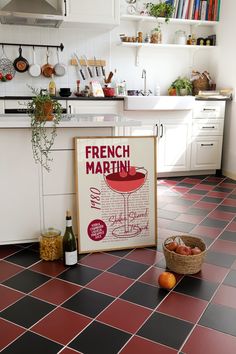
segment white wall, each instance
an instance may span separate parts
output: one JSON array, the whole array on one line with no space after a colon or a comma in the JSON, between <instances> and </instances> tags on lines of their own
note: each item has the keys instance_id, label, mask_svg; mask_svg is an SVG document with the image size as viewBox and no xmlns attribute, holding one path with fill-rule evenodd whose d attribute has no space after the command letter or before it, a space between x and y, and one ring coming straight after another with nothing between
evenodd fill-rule
<instances>
[{"instance_id":1,"label":"white wall","mask_svg":"<svg viewBox=\"0 0 236 354\"><path fill-rule=\"evenodd\" d=\"M234 28L235 28L236 0L223 0L221 7L221 18L218 33L220 51L217 60L218 65L217 70L217 81L220 87L226 87L236 89L236 64L235 60L236 56L236 46ZM227 103L224 138L223 155L223 173L231 178L236 179L236 97L234 92L234 100Z\"/></svg>"},{"instance_id":2,"label":"white wall","mask_svg":"<svg viewBox=\"0 0 236 354\"><path fill-rule=\"evenodd\" d=\"M93 58L94 55L107 61L106 73L117 68L117 78L127 81L127 89L143 89L143 80L141 76L142 69L145 68L147 72L147 87L153 91L158 82L161 88L161 94L166 94L169 86L179 75L190 75L192 69L200 71L208 70L214 78L215 76L215 65L214 58L217 54L216 47L213 51L203 50L177 49L173 50L164 48L142 48L140 52L140 67L135 66L136 50L132 48L126 48L119 46L120 42L119 33L125 33L129 36L136 35L138 29L135 22L121 21L120 26L115 28L110 32L103 32L93 28L83 29L71 29L67 28L53 29L48 29L37 27L24 27L0 25L0 42L28 43L45 44L60 44L62 41L66 49L61 53L61 60L69 66L67 75L61 78L56 77L57 88L62 87L70 87L75 90L78 77L75 67L68 65L73 53L76 49L80 55L84 54L89 58ZM24 95L30 93L27 83L33 86L43 88L47 88L49 80L41 76L40 78L31 78L28 73L17 73L12 82L0 83L0 95ZM169 24L162 24L163 42L173 43L175 30L184 29L187 35L190 33L190 26L176 26ZM36 49L37 57L37 62L43 65L46 59L46 49ZM18 47L6 47L5 50L8 57L14 60L18 55ZM212 28L204 27L193 29L197 35L201 32L202 36L214 33ZM139 29L145 34L155 27L157 23L143 23ZM23 55L32 63L32 52L30 48L23 47ZM125 14L127 5L126 0L121 0L121 9ZM56 50L52 50L51 63L56 64Z\"/></svg>"}]
</instances>

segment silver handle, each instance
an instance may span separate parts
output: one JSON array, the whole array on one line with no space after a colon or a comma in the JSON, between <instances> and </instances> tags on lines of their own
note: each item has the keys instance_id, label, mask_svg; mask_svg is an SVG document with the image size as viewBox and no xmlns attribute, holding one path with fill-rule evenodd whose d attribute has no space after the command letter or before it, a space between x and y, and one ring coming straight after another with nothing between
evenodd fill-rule
<instances>
[{"instance_id":1,"label":"silver handle","mask_svg":"<svg viewBox=\"0 0 236 354\"><path fill-rule=\"evenodd\" d=\"M216 111L216 109L212 108L204 108L203 111Z\"/></svg>"},{"instance_id":2,"label":"silver handle","mask_svg":"<svg viewBox=\"0 0 236 354\"><path fill-rule=\"evenodd\" d=\"M207 146L213 146L215 144L211 143L209 144L202 144L200 145L204 147Z\"/></svg>"},{"instance_id":3,"label":"silver handle","mask_svg":"<svg viewBox=\"0 0 236 354\"><path fill-rule=\"evenodd\" d=\"M66 0L64 0L64 7L65 13L64 11L64 16L67 16L67 7Z\"/></svg>"},{"instance_id":4,"label":"silver handle","mask_svg":"<svg viewBox=\"0 0 236 354\"><path fill-rule=\"evenodd\" d=\"M69 114L72 114L72 109L71 105L68 106L69 110Z\"/></svg>"},{"instance_id":5,"label":"silver handle","mask_svg":"<svg viewBox=\"0 0 236 354\"><path fill-rule=\"evenodd\" d=\"M163 136L163 124L160 125L161 129L160 138L164 137Z\"/></svg>"},{"instance_id":6,"label":"silver handle","mask_svg":"<svg viewBox=\"0 0 236 354\"><path fill-rule=\"evenodd\" d=\"M202 129L214 129L215 127L216 126L212 126L206 127L208 126L202 126Z\"/></svg>"}]
</instances>

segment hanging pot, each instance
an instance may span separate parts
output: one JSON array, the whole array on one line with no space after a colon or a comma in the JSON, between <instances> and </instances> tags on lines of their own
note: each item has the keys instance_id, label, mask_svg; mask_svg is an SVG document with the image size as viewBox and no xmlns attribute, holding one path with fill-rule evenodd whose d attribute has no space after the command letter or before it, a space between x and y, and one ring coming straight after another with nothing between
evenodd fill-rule
<instances>
[{"instance_id":1,"label":"hanging pot","mask_svg":"<svg viewBox=\"0 0 236 354\"><path fill-rule=\"evenodd\" d=\"M27 71L29 67L29 63L28 63L27 59L25 59L22 55L22 49L23 48L19 47L19 57L14 60L13 65L16 71L20 72L21 73L25 72Z\"/></svg>"},{"instance_id":2,"label":"hanging pot","mask_svg":"<svg viewBox=\"0 0 236 354\"><path fill-rule=\"evenodd\" d=\"M49 54L47 50L47 62L46 64L42 66L41 71L43 75L43 76L48 77L52 77L52 76L54 73L54 69L53 65L49 64L48 58L49 60Z\"/></svg>"},{"instance_id":3,"label":"hanging pot","mask_svg":"<svg viewBox=\"0 0 236 354\"><path fill-rule=\"evenodd\" d=\"M36 77L40 76L41 72L41 68L39 64L36 64L35 55L35 50L33 47L33 62L30 66L29 69L29 73L32 77Z\"/></svg>"},{"instance_id":4,"label":"hanging pot","mask_svg":"<svg viewBox=\"0 0 236 354\"><path fill-rule=\"evenodd\" d=\"M57 63L54 67L54 69L55 75L60 76L64 76L66 72L66 69L64 64L60 63L59 53L57 49Z\"/></svg>"}]
</instances>

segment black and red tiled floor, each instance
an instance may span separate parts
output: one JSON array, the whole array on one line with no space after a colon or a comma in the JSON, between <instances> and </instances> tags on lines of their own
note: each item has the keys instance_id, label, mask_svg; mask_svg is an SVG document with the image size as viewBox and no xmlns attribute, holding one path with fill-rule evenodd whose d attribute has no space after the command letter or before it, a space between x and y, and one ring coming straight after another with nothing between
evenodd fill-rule
<instances>
[{"instance_id":1,"label":"black and red tiled floor","mask_svg":"<svg viewBox=\"0 0 236 354\"><path fill-rule=\"evenodd\" d=\"M158 248L126 250L79 256L78 266L71 268L65 268L62 263L40 261L36 244L9 245L0 247L0 352L4 354L74 354L78 353L91 354L172 354L176 353L187 354L236 354L236 182L223 177L201 176L200 177L163 179L158 181ZM200 236L207 244L208 252L200 273L190 276L176 275L177 285L169 292L158 287L157 278L165 268L165 261L162 251L162 242L168 236L186 234Z\"/></svg>"}]
</instances>

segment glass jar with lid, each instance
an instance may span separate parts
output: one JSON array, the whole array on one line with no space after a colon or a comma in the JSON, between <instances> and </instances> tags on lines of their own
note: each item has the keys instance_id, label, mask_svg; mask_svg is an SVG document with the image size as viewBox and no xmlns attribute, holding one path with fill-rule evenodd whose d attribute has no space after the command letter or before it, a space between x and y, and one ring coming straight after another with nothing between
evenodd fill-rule
<instances>
[{"instance_id":1,"label":"glass jar with lid","mask_svg":"<svg viewBox=\"0 0 236 354\"><path fill-rule=\"evenodd\" d=\"M182 45L186 45L187 41L187 39L185 31L181 30L179 30L175 32L175 44Z\"/></svg>"},{"instance_id":2,"label":"glass jar with lid","mask_svg":"<svg viewBox=\"0 0 236 354\"><path fill-rule=\"evenodd\" d=\"M57 260L62 258L62 240L61 231L58 230L53 228L48 228L41 233L40 240L40 258L44 260L51 260L49 261Z\"/></svg>"}]
</instances>

